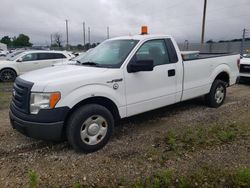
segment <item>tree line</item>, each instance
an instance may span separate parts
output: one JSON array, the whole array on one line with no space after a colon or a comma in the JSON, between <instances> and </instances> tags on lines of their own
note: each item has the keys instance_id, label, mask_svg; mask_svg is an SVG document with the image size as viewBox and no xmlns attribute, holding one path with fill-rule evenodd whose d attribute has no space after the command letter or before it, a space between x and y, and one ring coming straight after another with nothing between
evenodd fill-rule
<instances>
[{"instance_id":1,"label":"tree line","mask_svg":"<svg viewBox=\"0 0 250 188\"><path fill-rule=\"evenodd\" d=\"M7 48L15 48L26 47L30 47L34 44L30 43L30 39L29 36L28 36L24 34L19 34L16 38L16 36L13 37L5 36L1 38L0 42L5 44L9 47Z\"/></svg>"}]
</instances>

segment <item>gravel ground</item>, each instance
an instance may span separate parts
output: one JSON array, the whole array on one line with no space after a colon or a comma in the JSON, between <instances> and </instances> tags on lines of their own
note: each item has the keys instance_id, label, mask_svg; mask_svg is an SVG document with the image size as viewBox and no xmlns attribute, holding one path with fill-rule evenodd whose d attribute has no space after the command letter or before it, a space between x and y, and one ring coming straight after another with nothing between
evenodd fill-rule
<instances>
[{"instance_id":1,"label":"gravel ground","mask_svg":"<svg viewBox=\"0 0 250 188\"><path fill-rule=\"evenodd\" d=\"M228 95L224 105L217 109L208 108L203 103L201 98L181 103L126 119L121 121L115 130L115 134L107 145L101 150L97 152L89 154L83 154L75 153L67 142L55 143L41 141L28 138L20 134L11 128L8 118L8 109L0 109L0 187L28 187L28 172L33 169L38 175L38 182L40 187L72 187L75 183L79 182L83 185L95 187L116 187L120 185L130 185L138 179L148 176L160 169L166 168L173 169L176 173L185 174L203 165L212 165L223 168L250 167L250 138L242 138L226 144L200 148L191 152L187 151L177 157L168 158L161 161L155 159L154 156L161 152L161 148L157 149L157 140L160 140L170 130L181 130L186 127L191 127L195 124L209 125L215 123L223 123L229 121L234 121L245 122L249 120L250 114L250 85L237 85L228 89Z\"/></svg>"}]
</instances>

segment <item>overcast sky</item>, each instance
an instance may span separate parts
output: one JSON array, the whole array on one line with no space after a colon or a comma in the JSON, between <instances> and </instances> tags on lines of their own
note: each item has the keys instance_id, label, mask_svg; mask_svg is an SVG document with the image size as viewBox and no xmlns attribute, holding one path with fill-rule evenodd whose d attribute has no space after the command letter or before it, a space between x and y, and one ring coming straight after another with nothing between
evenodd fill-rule
<instances>
[{"instance_id":1,"label":"overcast sky","mask_svg":"<svg viewBox=\"0 0 250 188\"><path fill-rule=\"evenodd\" d=\"M69 19L69 40L70 44L74 44L83 43L82 26L82 22L86 21L86 27L91 27L91 42L100 42L106 39L106 30L108 25L110 29L110 37L140 33L140 25L148 25L150 33L158 33L169 34L175 37L179 43L187 39L192 42L199 42L201 33L201 25L204 0L109 0L17 0L1 0L0 5L0 38L5 35L15 36L21 33L29 35L33 44L50 44L50 33L61 32L64 40L66 40L65 29L65 19ZM205 39L222 40L241 37L243 28L250 29L250 0L207 0L207 17Z\"/></svg>"}]
</instances>

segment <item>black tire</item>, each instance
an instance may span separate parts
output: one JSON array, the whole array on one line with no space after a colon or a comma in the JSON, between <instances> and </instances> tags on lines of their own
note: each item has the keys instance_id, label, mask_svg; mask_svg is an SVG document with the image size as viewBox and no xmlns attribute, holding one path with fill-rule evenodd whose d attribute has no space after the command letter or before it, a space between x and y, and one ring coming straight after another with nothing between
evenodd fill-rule
<instances>
[{"instance_id":1,"label":"black tire","mask_svg":"<svg viewBox=\"0 0 250 188\"><path fill-rule=\"evenodd\" d=\"M216 108L220 107L224 102L226 97L226 83L224 81L220 80L215 80L213 83L211 88L209 94L208 93L205 97L206 103L209 107ZM220 93L221 97L218 97L217 91L223 91Z\"/></svg>"},{"instance_id":2,"label":"black tire","mask_svg":"<svg viewBox=\"0 0 250 188\"><path fill-rule=\"evenodd\" d=\"M67 128L66 132L67 136L67 139L70 144L76 151L88 153L96 151L104 147L110 138L113 132L114 126L114 119L110 111L104 107L100 105L96 104L89 104L81 107L74 112L70 117L68 122L67 123ZM92 137L97 137L95 141L98 142L93 145L89 144ZM91 131L88 130L92 130L92 132L98 129L96 125L100 126L99 127L99 131L96 135L91 135ZM101 135L99 132L100 132L101 128L106 129L105 135ZM99 124L95 122L98 118L98 121L103 121L103 122ZM82 132L85 132L84 136L82 136ZM90 120L92 123L88 126ZM82 138L82 137L86 137L87 138ZM98 117L95 119L93 118Z\"/></svg>"},{"instance_id":3,"label":"black tire","mask_svg":"<svg viewBox=\"0 0 250 188\"><path fill-rule=\"evenodd\" d=\"M15 81L16 77L17 76L15 71L11 69L4 69L0 71L0 81L3 82L11 82Z\"/></svg>"}]
</instances>

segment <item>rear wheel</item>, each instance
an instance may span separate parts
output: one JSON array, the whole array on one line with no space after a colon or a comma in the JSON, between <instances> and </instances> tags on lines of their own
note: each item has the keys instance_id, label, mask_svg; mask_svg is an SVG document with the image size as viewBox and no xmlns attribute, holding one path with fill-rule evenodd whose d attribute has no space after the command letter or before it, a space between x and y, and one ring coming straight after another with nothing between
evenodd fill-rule
<instances>
[{"instance_id":1,"label":"rear wheel","mask_svg":"<svg viewBox=\"0 0 250 188\"><path fill-rule=\"evenodd\" d=\"M114 125L114 120L112 115L109 110L104 107L100 105L94 104L90 104L82 107L75 111L70 118L67 125L67 138L69 142L76 151L89 152L93 152L100 149L105 146L112 134Z\"/></svg>"},{"instance_id":2,"label":"rear wheel","mask_svg":"<svg viewBox=\"0 0 250 188\"><path fill-rule=\"evenodd\" d=\"M14 70L10 69L3 69L0 73L0 81L5 82L13 82L15 80L16 76L16 72Z\"/></svg>"},{"instance_id":3,"label":"rear wheel","mask_svg":"<svg viewBox=\"0 0 250 188\"><path fill-rule=\"evenodd\" d=\"M206 102L209 107L217 108L223 104L226 97L226 83L221 80L215 80L212 85L210 92L205 97Z\"/></svg>"}]
</instances>

